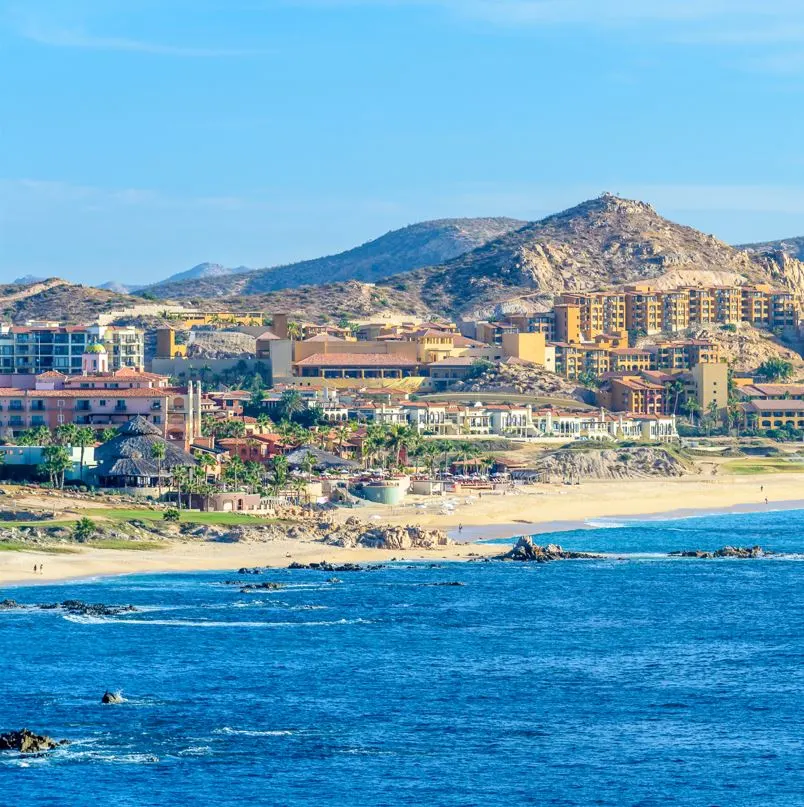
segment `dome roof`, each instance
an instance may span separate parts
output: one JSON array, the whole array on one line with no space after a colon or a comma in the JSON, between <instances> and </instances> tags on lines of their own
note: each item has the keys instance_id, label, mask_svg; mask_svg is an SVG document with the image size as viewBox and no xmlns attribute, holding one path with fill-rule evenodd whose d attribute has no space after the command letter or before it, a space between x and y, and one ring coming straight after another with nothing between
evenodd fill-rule
<instances>
[{"instance_id":1,"label":"dome roof","mask_svg":"<svg viewBox=\"0 0 804 807\"><path fill-rule=\"evenodd\" d=\"M106 348L100 343L92 343L87 345L83 353L96 354L107 353Z\"/></svg>"}]
</instances>

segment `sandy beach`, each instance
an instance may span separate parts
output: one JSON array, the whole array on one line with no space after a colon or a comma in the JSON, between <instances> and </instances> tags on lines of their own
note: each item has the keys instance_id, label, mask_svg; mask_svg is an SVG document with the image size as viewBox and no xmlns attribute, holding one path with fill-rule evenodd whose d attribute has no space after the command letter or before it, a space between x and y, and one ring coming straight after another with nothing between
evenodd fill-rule
<instances>
[{"instance_id":1,"label":"sandy beach","mask_svg":"<svg viewBox=\"0 0 804 807\"><path fill-rule=\"evenodd\" d=\"M341 520L354 515L374 523L415 524L447 530L459 543L433 551L391 551L368 549L344 549L316 542L284 541L237 543L173 541L158 549L118 550L71 547L68 553L17 551L0 552L0 585L43 584L73 579L120 574L231 570L244 566L285 566L292 562L385 562L394 558L402 560L466 560L472 556L500 553L500 547L472 543L483 539L594 526L595 518L676 516L751 510L804 508L804 474L785 473L756 476L691 476L674 479L586 482L578 486L544 485L527 488L515 493L454 496L436 500L412 499L410 504L392 508L370 504L355 510L336 511ZM33 575L33 564L44 564L44 574Z\"/></svg>"}]
</instances>

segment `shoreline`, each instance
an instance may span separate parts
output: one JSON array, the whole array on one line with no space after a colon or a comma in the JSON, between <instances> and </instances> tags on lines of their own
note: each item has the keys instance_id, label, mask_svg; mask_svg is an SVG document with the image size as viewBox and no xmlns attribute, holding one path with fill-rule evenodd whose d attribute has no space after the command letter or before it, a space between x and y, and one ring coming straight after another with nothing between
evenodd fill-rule
<instances>
[{"instance_id":1,"label":"shoreline","mask_svg":"<svg viewBox=\"0 0 804 807\"><path fill-rule=\"evenodd\" d=\"M500 545L479 542L550 534L612 526L608 523L665 520L779 510L804 509L804 474L788 473L757 476L695 476L585 482L577 486L543 485L522 489L508 495L454 496L395 507L368 504L355 510L334 511L337 521L357 516L363 521L393 525L414 525L445 530L456 543L433 550L383 550L363 548L343 548L316 541L281 540L231 543L184 540L166 542L164 547L152 549L87 549L72 544L66 554L27 550L0 552L0 587L42 585L129 574L232 571L244 566L283 567L293 562L376 563L392 561L463 561L500 552ZM44 563L45 575L33 575L33 564Z\"/></svg>"},{"instance_id":2,"label":"shoreline","mask_svg":"<svg viewBox=\"0 0 804 807\"><path fill-rule=\"evenodd\" d=\"M626 522L621 526L629 526L636 523L669 521L708 517L766 512L778 512L804 510L804 499L795 499L765 503L740 503L727 506L708 508L679 508L659 513L609 515L580 520L569 520L545 522L517 522L484 526L469 526L459 533L456 528L448 531L449 537L457 543L476 544L482 545L488 541L549 534L557 534L581 530L590 531L620 526L619 522ZM482 537L478 534L482 532L495 534Z\"/></svg>"}]
</instances>

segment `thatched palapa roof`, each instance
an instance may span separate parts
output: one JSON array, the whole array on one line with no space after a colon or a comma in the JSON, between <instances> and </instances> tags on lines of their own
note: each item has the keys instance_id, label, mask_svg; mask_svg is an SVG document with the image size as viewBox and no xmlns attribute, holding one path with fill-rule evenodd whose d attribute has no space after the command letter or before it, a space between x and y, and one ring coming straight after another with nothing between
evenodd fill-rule
<instances>
[{"instance_id":1,"label":"thatched palapa roof","mask_svg":"<svg viewBox=\"0 0 804 807\"><path fill-rule=\"evenodd\" d=\"M121 427L116 437L95 449L95 456L98 462L97 473L101 476L159 476L161 467L161 476L169 476L172 469L181 466L195 466L197 462L194 457L172 443L164 439L159 428L150 423L140 415ZM165 458L158 463L153 457L153 448L154 444L163 444L165 448Z\"/></svg>"}]
</instances>

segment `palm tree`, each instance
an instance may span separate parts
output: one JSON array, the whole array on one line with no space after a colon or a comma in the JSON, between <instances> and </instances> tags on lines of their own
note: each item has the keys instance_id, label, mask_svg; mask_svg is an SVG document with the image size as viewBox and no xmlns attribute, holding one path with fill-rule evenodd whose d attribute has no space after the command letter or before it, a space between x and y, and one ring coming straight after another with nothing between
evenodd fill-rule
<instances>
[{"instance_id":1,"label":"palm tree","mask_svg":"<svg viewBox=\"0 0 804 807\"><path fill-rule=\"evenodd\" d=\"M45 447L43 452L44 460L42 464L43 469L49 474L51 484L63 489L65 472L72 467L72 459L69 452L63 445L52 444Z\"/></svg>"},{"instance_id":2,"label":"palm tree","mask_svg":"<svg viewBox=\"0 0 804 807\"><path fill-rule=\"evenodd\" d=\"M302 411L305 407L304 401L298 390L293 389L289 389L282 392L280 403L280 409L283 418L292 420L294 415Z\"/></svg>"},{"instance_id":3,"label":"palm tree","mask_svg":"<svg viewBox=\"0 0 804 807\"><path fill-rule=\"evenodd\" d=\"M421 444L417 450L418 456L423 458L430 478L434 475L434 471L438 456L441 452L440 448L437 442L433 441L426 441Z\"/></svg>"},{"instance_id":4,"label":"palm tree","mask_svg":"<svg viewBox=\"0 0 804 807\"><path fill-rule=\"evenodd\" d=\"M80 478L83 483L84 477L85 453L85 448L95 444L96 438L94 430L90 427L84 426L76 429L73 440L73 445L80 447Z\"/></svg>"},{"instance_id":5,"label":"palm tree","mask_svg":"<svg viewBox=\"0 0 804 807\"><path fill-rule=\"evenodd\" d=\"M40 425L23 431L17 441L17 445L28 446L46 446L52 444L52 434L49 428L43 425Z\"/></svg>"},{"instance_id":6,"label":"palm tree","mask_svg":"<svg viewBox=\"0 0 804 807\"><path fill-rule=\"evenodd\" d=\"M256 424L261 432L269 428L272 424L272 422L268 415L264 413L260 413L256 419Z\"/></svg>"},{"instance_id":7,"label":"palm tree","mask_svg":"<svg viewBox=\"0 0 804 807\"><path fill-rule=\"evenodd\" d=\"M679 380L675 380L668 385L668 392L673 395L673 405L672 414L676 415L678 411L678 407L680 396L684 393L685 389L684 385Z\"/></svg>"},{"instance_id":8,"label":"palm tree","mask_svg":"<svg viewBox=\"0 0 804 807\"><path fill-rule=\"evenodd\" d=\"M162 492L162 464L166 455L166 447L165 443L158 441L153 444L151 448L151 458L157 463L157 476L158 496L161 500Z\"/></svg>"},{"instance_id":9,"label":"palm tree","mask_svg":"<svg viewBox=\"0 0 804 807\"><path fill-rule=\"evenodd\" d=\"M210 469L217 466L217 461L211 454L204 452L196 451L194 454L200 467L204 470L205 478L207 477Z\"/></svg>"},{"instance_id":10,"label":"palm tree","mask_svg":"<svg viewBox=\"0 0 804 807\"><path fill-rule=\"evenodd\" d=\"M307 478L309 480L315 467L316 460L314 455L308 451L304 456L300 465L302 472Z\"/></svg>"},{"instance_id":11,"label":"palm tree","mask_svg":"<svg viewBox=\"0 0 804 807\"><path fill-rule=\"evenodd\" d=\"M417 437L416 433L411 427L404 425L395 425L390 429L387 439L387 444L394 456L394 466L399 468L402 449L408 450L415 444Z\"/></svg>"},{"instance_id":12,"label":"palm tree","mask_svg":"<svg viewBox=\"0 0 804 807\"><path fill-rule=\"evenodd\" d=\"M110 441L112 439L117 435L117 429L109 427L102 430L100 437L101 442L105 443Z\"/></svg>"},{"instance_id":13,"label":"palm tree","mask_svg":"<svg viewBox=\"0 0 804 807\"><path fill-rule=\"evenodd\" d=\"M350 421L340 423L336 428L335 432L338 444L339 454L343 457L343 449L345 444L353 432L355 424Z\"/></svg>"},{"instance_id":14,"label":"palm tree","mask_svg":"<svg viewBox=\"0 0 804 807\"><path fill-rule=\"evenodd\" d=\"M288 480L289 474L289 466L287 458L282 455L276 455L272 461L272 471L271 488L276 493L280 492Z\"/></svg>"},{"instance_id":15,"label":"palm tree","mask_svg":"<svg viewBox=\"0 0 804 807\"><path fill-rule=\"evenodd\" d=\"M76 435L78 430L78 426L72 423L65 423L58 426L55 430L55 438L57 443L64 445L75 445Z\"/></svg>"},{"instance_id":16,"label":"palm tree","mask_svg":"<svg viewBox=\"0 0 804 807\"><path fill-rule=\"evenodd\" d=\"M688 414L693 425L695 425L695 417L697 413L700 413L701 407L699 403L694 399L688 399L684 404L683 408Z\"/></svg>"},{"instance_id":17,"label":"palm tree","mask_svg":"<svg viewBox=\"0 0 804 807\"><path fill-rule=\"evenodd\" d=\"M245 469L245 465L239 456L233 456L227 461L224 471L224 475L227 480L232 479L234 489L236 489L238 485L238 476L242 477L243 473Z\"/></svg>"},{"instance_id":18,"label":"palm tree","mask_svg":"<svg viewBox=\"0 0 804 807\"><path fill-rule=\"evenodd\" d=\"M301 326L299 322L291 320L292 321L288 321L287 326L288 337L293 340L294 339L300 339L302 334L302 330Z\"/></svg>"}]
</instances>

